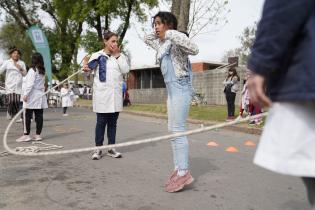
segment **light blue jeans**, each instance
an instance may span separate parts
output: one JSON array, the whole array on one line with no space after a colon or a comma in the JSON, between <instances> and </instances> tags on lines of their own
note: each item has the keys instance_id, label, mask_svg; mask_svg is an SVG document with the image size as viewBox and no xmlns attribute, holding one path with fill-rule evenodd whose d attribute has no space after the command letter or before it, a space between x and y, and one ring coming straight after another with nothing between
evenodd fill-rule
<instances>
[{"instance_id":1,"label":"light blue jeans","mask_svg":"<svg viewBox=\"0 0 315 210\"><path fill-rule=\"evenodd\" d=\"M173 133L177 133L186 131L186 123L189 113L189 109L191 100L192 90L190 81L189 77L185 77L176 81L167 82L166 86L168 94L167 104L168 120L168 127L169 131ZM188 170L189 165L188 160L189 162L189 146L187 136L182 136L171 140L171 144L172 146L175 169L182 170Z\"/></svg>"},{"instance_id":2,"label":"light blue jeans","mask_svg":"<svg viewBox=\"0 0 315 210\"><path fill-rule=\"evenodd\" d=\"M189 113L190 104L192 95L192 77L191 66L189 66L190 70L188 76L179 78L175 74L172 59L170 52L171 52L172 45L171 44L164 54L159 58L161 65L161 71L164 78L168 95L167 103L168 121L168 127L169 131L173 133L177 133L186 131L186 123ZM175 169L180 170L188 170L189 164L189 148L187 136L182 136L171 140Z\"/></svg>"}]
</instances>

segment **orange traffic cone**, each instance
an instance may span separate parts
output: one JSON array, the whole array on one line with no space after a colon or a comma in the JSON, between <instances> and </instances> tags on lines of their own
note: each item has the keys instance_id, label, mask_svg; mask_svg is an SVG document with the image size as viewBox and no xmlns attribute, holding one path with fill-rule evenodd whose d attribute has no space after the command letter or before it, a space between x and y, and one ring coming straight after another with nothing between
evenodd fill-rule
<instances>
[{"instance_id":1,"label":"orange traffic cone","mask_svg":"<svg viewBox=\"0 0 315 210\"><path fill-rule=\"evenodd\" d=\"M211 141L206 145L210 147L215 147L219 146L216 142L212 141Z\"/></svg>"},{"instance_id":2,"label":"orange traffic cone","mask_svg":"<svg viewBox=\"0 0 315 210\"><path fill-rule=\"evenodd\" d=\"M256 145L253 141L249 140L245 142L244 145L247 146L256 146Z\"/></svg>"},{"instance_id":3,"label":"orange traffic cone","mask_svg":"<svg viewBox=\"0 0 315 210\"><path fill-rule=\"evenodd\" d=\"M228 147L225 151L227 152L234 153L238 152L238 149L235 147Z\"/></svg>"}]
</instances>

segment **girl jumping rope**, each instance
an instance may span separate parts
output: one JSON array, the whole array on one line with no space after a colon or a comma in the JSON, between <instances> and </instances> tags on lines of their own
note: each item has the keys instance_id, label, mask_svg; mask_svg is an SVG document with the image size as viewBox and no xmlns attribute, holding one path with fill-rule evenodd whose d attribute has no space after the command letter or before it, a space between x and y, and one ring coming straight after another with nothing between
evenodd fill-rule
<instances>
[{"instance_id":1,"label":"girl jumping rope","mask_svg":"<svg viewBox=\"0 0 315 210\"><path fill-rule=\"evenodd\" d=\"M153 20L154 33L145 37L145 42L150 46L157 51L161 69L168 94L167 104L168 120L168 130L174 133L177 133L186 131L186 121L188 117L192 93L192 73L188 55L196 55L198 52L198 48L196 44L192 43L184 33L177 31L177 19L171 12L159 12L154 16ZM166 183L165 188L166 192L176 192L184 188L184 186L193 182L193 178L190 173L188 164L189 154L189 148L187 136L181 136L171 140L175 168Z\"/></svg>"}]
</instances>

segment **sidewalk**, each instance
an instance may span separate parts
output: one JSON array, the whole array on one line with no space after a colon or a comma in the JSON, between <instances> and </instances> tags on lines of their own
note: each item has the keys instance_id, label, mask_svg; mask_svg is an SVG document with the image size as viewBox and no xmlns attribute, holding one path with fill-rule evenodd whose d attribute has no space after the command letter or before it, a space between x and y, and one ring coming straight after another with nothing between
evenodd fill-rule
<instances>
[{"instance_id":1,"label":"sidewalk","mask_svg":"<svg viewBox=\"0 0 315 210\"><path fill-rule=\"evenodd\" d=\"M250 134L260 135L262 132L262 128L254 126L250 126L246 123L243 123L239 124L225 127L224 129L226 129L234 131L242 132ZM139 111L123 110L123 114L124 113L141 116L157 118L162 119L167 119L167 115L166 114L162 114L151 112L143 111ZM193 119L189 118L188 123L194 124L198 124L206 126L209 126L217 124L223 122L215 121L209 121ZM85 108L92 110L92 105L90 104L80 104L76 103L75 102L74 107L78 107Z\"/></svg>"}]
</instances>

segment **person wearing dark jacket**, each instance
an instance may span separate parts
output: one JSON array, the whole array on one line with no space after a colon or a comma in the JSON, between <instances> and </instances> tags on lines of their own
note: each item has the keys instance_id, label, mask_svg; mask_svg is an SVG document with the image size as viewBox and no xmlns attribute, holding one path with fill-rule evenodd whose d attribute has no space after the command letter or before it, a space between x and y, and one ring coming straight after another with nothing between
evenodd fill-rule
<instances>
[{"instance_id":1,"label":"person wearing dark jacket","mask_svg":"<svg viewBox=\"0 0 315 210\"><path fill-rule=\"evenodd\" d=\"M272 171L279 173L301 177L307 189L308 197L313 209L315 209L315 93L315 0L266 0L264 6L262 18L258 26L256 37L248 64L249 74L248 85L251 101L264 107L270 107L269 114L254 160L254 163Z\"/></svg>"}]
</instances>

